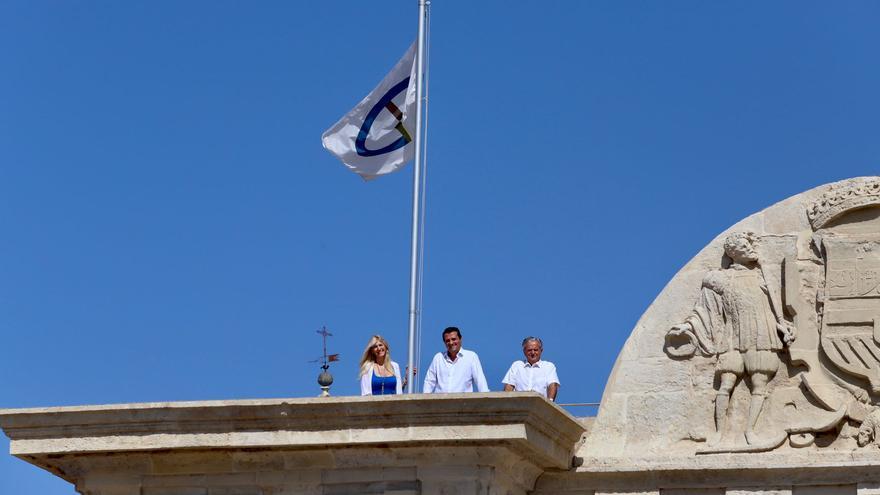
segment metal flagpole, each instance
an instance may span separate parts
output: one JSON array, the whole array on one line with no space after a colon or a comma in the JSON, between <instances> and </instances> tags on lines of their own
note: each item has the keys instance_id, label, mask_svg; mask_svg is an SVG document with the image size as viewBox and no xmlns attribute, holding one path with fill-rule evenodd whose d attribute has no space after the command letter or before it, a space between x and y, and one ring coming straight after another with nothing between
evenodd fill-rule
<instances>
[{"instance_id":1,"label":"metal flagpole","mask_svg":"<svg viewBox=\"0 0 880 495\"><path fill-rule=\"evenodd\" d=\"M419 16L417 56L416 94L417 104L416 109L415 154L413 181L412 223L411 256L411 268L409 302L408 365L406 372L407 376L407 393L413 393L415 378L411 375L414 368L416 327L420 308L418 302L419 262L420 216L420 200L422 157L422 133L423 79L425 36L425 22L427 5L430 0L419 0Z\"/></svg>"}]
</instances>

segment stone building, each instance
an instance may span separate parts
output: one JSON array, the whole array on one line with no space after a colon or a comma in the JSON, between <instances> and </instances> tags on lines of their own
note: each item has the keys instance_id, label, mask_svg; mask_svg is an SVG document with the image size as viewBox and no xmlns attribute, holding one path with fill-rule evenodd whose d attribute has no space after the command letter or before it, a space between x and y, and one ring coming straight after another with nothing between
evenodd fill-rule
<instances>
[{"instance_id":1,"label":"stone building","mask_svg":"<svg viewBox=\"0 0 880 495\"><path fill-rule=\"evenodd\" d=\"M11 440L11 453L74 483L79 493L92 495L349 494L762 494L880 494L880 177L864 177L822 186L795 196L740 221L711 242L672 279L640 319L618 357L595 420L578 419L534 393L498 393L143 404L0 410L0 425Z\"/></svg>"}]
</instances>

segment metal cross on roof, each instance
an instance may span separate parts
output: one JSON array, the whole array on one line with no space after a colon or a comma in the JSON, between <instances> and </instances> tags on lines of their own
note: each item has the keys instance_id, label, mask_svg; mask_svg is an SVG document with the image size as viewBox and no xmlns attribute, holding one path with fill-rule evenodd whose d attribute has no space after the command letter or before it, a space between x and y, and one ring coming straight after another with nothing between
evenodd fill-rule
<instances>
[{"instance_id":1,"label":"metal cross on roof","mask_svg":"<svg viewBox=\"0 0 880 495\"><path fill-rule=\"evenodd\" d=\"M334 335L327 330L326 326L322 326L322 329L317 331L318 334L322 336L323 342L322 368L326 371L329 367L329 362L340 361L340 353L327 355L327 348L326 341L327 337Z\"/></svg>"}]
</instances>

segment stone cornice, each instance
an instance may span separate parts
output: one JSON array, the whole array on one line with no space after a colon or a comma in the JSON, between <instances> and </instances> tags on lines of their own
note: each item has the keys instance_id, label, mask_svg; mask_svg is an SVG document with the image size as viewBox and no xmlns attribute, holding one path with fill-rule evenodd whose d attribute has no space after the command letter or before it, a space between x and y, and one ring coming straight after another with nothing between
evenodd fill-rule
<instances>
[{"instance_id":1,"label":"stone cornice","mask_svg":"<svg viewBox=\"0 0 880 495\"><path fill-rule=\"evenodd\" d=\"M347 397L128 404L117 405L0 410L0 426L12 441L10 449L14 455L32 458L62 454L113 453L170 449L319 448L379 445L400 446L434 444L506 444L531 457L542 468L564 469L570 466L572 452L576 449L585 430L577 420L559 407L534 393L486 393L480 394L414 395L376 397Z\"/></svg>"},{"instance_id":2,"label":"stone cornice","mask_svg":"<svg viewBox=\"0 0 880 495\"><path fill-rule=\"evenodd\" d=\"M809 449L778 452L661 457L612 458L586 457L578 461L584 463L574 471L547 473L540 478L536 488L535 494L564 494L570 492L582 493L586 490L635 491L662 488L785 486L863 482L867 480L880 481L880 451L872 449L843 452L819 452Z\"/></svg>"}]
</instances>

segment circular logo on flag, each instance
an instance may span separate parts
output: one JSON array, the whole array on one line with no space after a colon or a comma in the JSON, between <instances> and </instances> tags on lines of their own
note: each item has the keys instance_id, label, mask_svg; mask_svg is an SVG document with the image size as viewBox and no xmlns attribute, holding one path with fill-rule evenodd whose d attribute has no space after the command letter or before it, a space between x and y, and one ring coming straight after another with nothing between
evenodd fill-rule
<instances>
[{"instance_id":1,"label":"circular logo on flag","mask_svg":"<svg viewBox=\"0 0 880 495\"><path fill-rule=\"evenodd\" d=\"M410 77L408 77L387 91L382 97L371 109L368 113L359 131L356 141L356 151L359 156L367 157L376 156L389 153L401 148L413 140L412 139L402 123L403 115L399 108L393 103L392 99L408 88ZM373 123L383 109L386 109L399 121L395 127L401 135L397 140L379 149L371 150L366 147L366 141Z\"/></svg>"}]
</instances>

